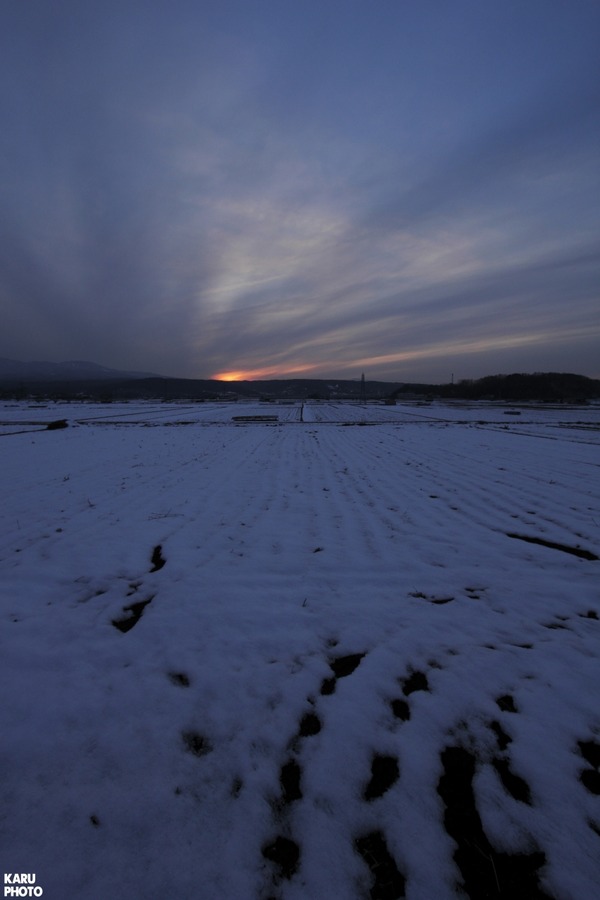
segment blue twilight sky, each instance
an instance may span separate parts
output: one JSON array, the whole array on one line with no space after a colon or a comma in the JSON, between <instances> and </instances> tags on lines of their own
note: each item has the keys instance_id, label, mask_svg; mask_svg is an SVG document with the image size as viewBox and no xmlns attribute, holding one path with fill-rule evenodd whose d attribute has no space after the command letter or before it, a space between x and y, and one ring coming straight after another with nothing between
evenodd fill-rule
<instances>
[{"instance_id":1,"label":"blue twilight sky","mask_svg":"<svg viewBox=\"0 0 600 900\"><path fill-rule=\"evenodd\" d=\"M600 4L597 0L85 0L3 0L0 14L0 356L18 359L86 359L106 365L190 377L361 377L411 381L446 381L512 371L571 371L600 378L599 228L600 176Z\"/></svg>"}]
</instances>

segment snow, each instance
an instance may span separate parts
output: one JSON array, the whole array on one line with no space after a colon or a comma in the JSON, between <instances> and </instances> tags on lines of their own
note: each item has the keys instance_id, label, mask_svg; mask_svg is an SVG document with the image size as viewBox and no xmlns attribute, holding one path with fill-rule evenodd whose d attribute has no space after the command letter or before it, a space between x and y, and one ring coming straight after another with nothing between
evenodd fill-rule
<instances>
[{"instance_id":1,"label":"snow","mask_svg":"<svg viewBox=\"0 0 600 900\"><path fill-rule=\"evenodd\" d=\"M597 775L600 734L600 561L568 552L576 548L600 557L599 407L506 406L501 404L377 404L141 403L0 405L0 630L0 860L3 872L34 872L46 898L201 898L205 900L395 897L403 888L382 887L363 843L379 834L410 900L476 895L460 862L451 814L470 807L470 788L457 778L458 808L444 794L450 748L460 748L475 765L471 786L483 836L478 838L487 878L509 897L499 855L544 854L536 870L540 894L562 900L593 900L600 880L600 804ZM233 415L278 415L278 423L234 423ZM382 757L396 774L375 784ZM69 427L50 431L45 425L63 419Z\"/></svg>"}]
</instances>

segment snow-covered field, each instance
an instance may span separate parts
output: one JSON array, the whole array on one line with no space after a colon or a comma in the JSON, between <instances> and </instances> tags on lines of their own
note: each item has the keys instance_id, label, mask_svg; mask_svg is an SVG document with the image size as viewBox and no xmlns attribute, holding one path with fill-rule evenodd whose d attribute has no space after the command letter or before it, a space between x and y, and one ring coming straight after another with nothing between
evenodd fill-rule
<instances>
[{"instance_id":1,"label":"snow-covered field","mask_svg":"<svg viewBox=\"0 0 600 900\"><path fill-rule=\"evenodd\" d=\"M353 900L357 898L550 897L565 900L596 900L600 878L600 409L493 405L221 404L4 404L0 406L0 735L0 857L3 873L34 873L46 899ZM232 421L233 416L278 415L278 422ZM69 427L48 430L45 424L62 419Z\"/></svg>"}]
</instances>

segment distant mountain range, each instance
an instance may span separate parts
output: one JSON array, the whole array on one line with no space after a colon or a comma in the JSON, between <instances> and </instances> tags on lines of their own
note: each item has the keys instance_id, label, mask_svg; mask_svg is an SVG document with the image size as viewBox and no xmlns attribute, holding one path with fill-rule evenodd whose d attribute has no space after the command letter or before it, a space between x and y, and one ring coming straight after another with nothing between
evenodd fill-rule
<instances>
[{"instance_id":1,"label":"distant mountain range","mask_svg":"<svg viewBox=\"0 0 600 900\"><path fill-rule=\"evenodd\" d=\"M54 381L90 380L119 379L157 377L154 373L114 370L91 362L75 360L57 363L42 361L24 362L12 359L0 358L0 381L10 380L33 381L45 380Z\"/></svg>"},{"instance_id":2,"label":"distant mountain range","mask_svg":"<svg viewBox=\"0 0 600 900\"><path fill-rule=\"evenodd\" d=\"M52 362L24 362L0 358L0 398L85 399L106 401L143 399L154 400L233 400L251 398L274 401L313 399L342 400L430 400L435 398L450 399L559 402L574 402L600 399L600 381L570 373L547 373L496 375L455 384L418 384L367 380L363 385L360 380L287 379L263 381L224 382L213 380L168 378L151 373L116 370L86 361Z\"/></svg>"}]
</instances>

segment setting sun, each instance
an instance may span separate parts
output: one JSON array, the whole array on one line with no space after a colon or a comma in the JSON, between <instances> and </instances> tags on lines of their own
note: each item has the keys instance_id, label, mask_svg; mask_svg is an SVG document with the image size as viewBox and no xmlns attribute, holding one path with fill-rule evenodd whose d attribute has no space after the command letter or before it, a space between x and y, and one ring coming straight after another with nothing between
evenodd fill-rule
<instances>
[{"instance_id":1,"label":"setting sun","mask_svg":"<svg viewBox=\"0 0 600 900\"><path fill-rule=\"evenodd\" d=\"M230 382L258 380L269 378L287 378L295 374L307 372L312 370L316 367L312 365L302 365L289 368L283 368L271 367L258 369L235 371L228 371L212 375L210 379L221 381Z\"/></svg>"},{"instance_id":2,"label":"setting sun","mask_svg":"<svg viewBox=\"0 0 600 900\"><path fill-rule=\"evenodd\" d=\"M242 372L227 372L223 373L218 373L211 376L211 379L215 380L228 382L241 381L247 378L246 374Z\"/></svg>"}]
</instances>

